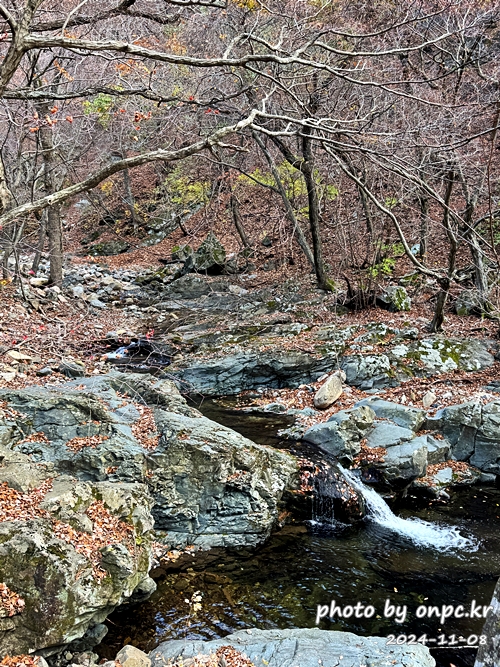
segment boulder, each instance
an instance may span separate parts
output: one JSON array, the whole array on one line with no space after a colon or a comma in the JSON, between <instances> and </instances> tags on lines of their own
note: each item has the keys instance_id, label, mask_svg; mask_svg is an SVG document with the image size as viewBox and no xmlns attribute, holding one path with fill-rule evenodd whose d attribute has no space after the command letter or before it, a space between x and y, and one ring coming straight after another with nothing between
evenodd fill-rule
<instances>
[{"instance_id":1,"label":"boulder","mask_svg":"<svg viewBox=\"0 0 500 667\"><path fill-rule=\"evenodd\" d=\"M238 353L216 359L203 360L195 359L172 366L171 370L181 381L187 390L209 396L221 396L234 395L246 390L258 389L263 387L272 388L297 387L302 384L315 381L326 372L331 372L337 365L337 355L328 353L320 358L316 356L294 351L286 352L255 352L251 351Z\"/></svg>"},{"instance_id":2,"label":"boulder","mask_svg":"<svg viewBox=\"0 0 500 667\"><path fill-rule=\"evenodd\" d=\"M123 667L150 667L151 661L147 654L133 646L127 645L119 651L116 657L116 661Z\"/></svg>"},{"instance_id":3,"label":"boulder","mask_svg":"<svg viewBox=\"0 0 500 667\"><path fill-rule=\"evenodd\" d=\"M128 251L131 247L129 243L125 241L115 240L117 241L113 241L98 243L90 246L88 250L88 255L99 256L108 256L117 255Z\"/></svg>"},{"instance_id":4,"label":"boulder","mask_svg":"<svg viewBox=\"0 0 500 667\"><path fill-rule=\"evenodd\" d=\"M500 402L493 402L481 407L481 422L479 427L476 432L474 443L474 452L469 460L472 465L487 473L500 475Z\"/></svg>"},{"instance_id":5,"label":"boulder","mask_svg":"<svg viewBox=\"0 0 500 667\"><path fill-rule=\"evenodd\" d=\"M365 405L354 409L339 412L334 415L325 423L318 424L310 428L303 436L303 440L317 446L323 451L336 457L351 459L361 451L361 440L372 426L375 416L372 410Z\"/></svg>"},{"instance_id":6,"label":"boulder","mask_svg":"<svg viewBox=\"0 0 500 667\"><path fill-rule=\"evenodd\" d=\"M393 422L399 426L416 432L420 430L425 422L426 416L426 411L400 404L387 401L374 397L370 397L357 403L355 407L364 405L369 406L374 412L379 419L385 419Z\"/></svg>"},{"instance_id":7,"label":"boulder","mask_svg":"<svg viewBox=\"0 0 500 667\"><path fill-rule=\"evenodd\" d=\"M338 667L340 655L342 667L358 667L363 664L372 667L385 667L390 664L400 667L435 667L435 662L428 649L421 644L396 646L388 646L386 637L361 637L348 632L328 631L315 629L255 630L241 630L221 639L204 642L197 640L178 640L162 643L150 653L152 667L163 667L171 662L184 662L198 655L210 655L225 646L230 646L242 653L255 665L271 667L312 667Z\"/></svg>"},{"instance_id":8,"label":"boulder","mask_svg":"<svg viewBox=\"0 0 500 667\"><path fill-rule=\"evenodd\" d=\"M195 544L205 547L255 545L267 538L277 518L281 497L285 490L294 486L297 473L295 458L282 451L258 445L237 433L206 418L187 405L172 382L165 380L151 381L141 375L110 373L109 375L73 381L57 389L37 388L0 393L0 398L19 413L15 420L16 429L9 431L9 423L5 424L4 438L18 451L31 456L33 460L51 463L56 471L70 474L84 481L141 482L147 486L154 500L153 514L158 531L168 531L168 541L171 546Z\"/></svg>"},{"instance_id":9,"label":"boulder","mask_svg":"<svg viewBox=\"0 0 500 667\"><path fill-rule=\"evenodd\" d=\"M142 601L155 590L155 585L148 575L152 562L151 548L153 520L150 513L151 498L143 484L93 483L58 474L51 464L35 464L26 456L3 449L1 453L0 482L1 513L0 524L0 580L23 604L11 615L0 615L0 653L13 655L26 654L36 651L48 655L60 652L68 644L85 636L92 646L102 638L101 623L116 607L128 601Z\"/></svg>"},{"instance_id":10,"label":"boulder","mask_svg":"<svg viewBox=\"0 0 500 667\"><path fill-rule=\"evenodd\" d=\"M383 462L377 465L384 481L390 484L408 482L424 475L427 467L427 450L426 445L419 441L419 438L414 440L406 441L388 447Z\"/></svg>"},{"instance_id":11,"label":"boulder","mask_svg":"<svg viewBox=\"0 0 500 667\"><path fill-rule=\"evenodd\" d=\"M70 360L62 360L57 369L58 372L70 378L84 377L86 372L85 365L81 362Z\"/></svg>"},{"instance_id":12,"label":"boulder","mask_svg":"<svg viewBox=\"0 0 500 667\"><path fill-rule=\"evenodd\" d=\"M324 383L316 393L314 400L314 406L319 409L328 409L341 395L343 390L342 381L345 380L345 374L341 371L342 375L336 373L330 376Z\"/></svg>"},{"instance_id":13,"label":"boulder","mask_svg":"<svg viewBox=\"0 0 500 667\"><path fill-rule=\"evenodd\" d=\"M380 422L375 424L373 429L369 433L367 437L367 443L368 447L376 448L377 447L389 447L410 440L414 437L414 433L410 430L389 422Z\"/></svg>"},{"instance_id":14,"label":"boulder","mask_svg":"<svg viewBox=\"0 0 500 667\"><path fill-rule=\"evenodd\" d=\"M456 297L455 304L455 312L460 316L476 315L480 316L487 311L487 298L476 289L465 289Z\"/></svg>"},{"instance_id":15,"label":"boulder","mask_svg":"<svg viewBox=\"0 0 500 667\"><path fill-rule=\"evenodd\" d=\"M427 420L425 427L427 429L439 429L451 444L451 455L456 459L462 461L468 460L474 452L476 433L481 424L482 412L481 404L472 402L447 407L437 412L434 417Z\"/></svg>"},{"instance_id":16,"label":"boulder","mask_svg":"<svg viewBox=\"0 0 500 667\"><path fill-rule=\"evenodd\" d=\"M496 585L490 604L492 608L489 613L486 620L481 635L486 636L486 643L479 645L474 666L475 667L498 667L498 657L500 654L500 579Z\"/></svg>"},{"instance_id":17,"label":"boulder","mask_svg":"<svg viewBox=\"0 0 500 667\"><path fill-rule=\"evenodd\" d=\"M341 361L341 369L345 372L347 384L364 389L368 389L387 386L391 385L391 364L389 359L385 354L379 355L351 355L343 357Z\"/></svg>"},{"instance_id":18,"label":"boulder","mask_svg":"<svg viewBox=\"0 0 500 667\"><path fill-rule=\"evenodd\" d=\"M194 254L194 267L196 271L219 272L223 267L226 261L226 252L223 246L212 231L207 236Z\"/></svg>"},{"instance_id":19,"label":"boulder","mask_svg":"<svg viewBox=\"0 0 500 667\"><path fill-rule=\"evenodd\" d=\"M411 307L411 300L405 288L401 286L389 286L384 292L377 297L377 300L383 307L392 312L410 311Z\"/></svg>"},{"instance_id":20,"label":"boulder","mask_svg":"<svg viewBox=\"0 0 500 667\"><path fill-rule=\"evenodd\" d=\"M201 277L190 274L186 274L170 283L162 292L163 297L171 299L192 300L208 295L212 290L211 285Z\"/></svg>"}]
</instances>

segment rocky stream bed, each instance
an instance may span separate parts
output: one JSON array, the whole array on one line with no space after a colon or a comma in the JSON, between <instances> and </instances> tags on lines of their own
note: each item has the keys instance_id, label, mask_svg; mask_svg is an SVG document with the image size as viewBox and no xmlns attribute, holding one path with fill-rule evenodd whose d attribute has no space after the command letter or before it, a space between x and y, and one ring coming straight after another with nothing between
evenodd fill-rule
<instances>
[{"instance_id":1,"label":"rocky stream bed","mask_svg":"<svg viewBox=\"0 0 500 667\"><path fill-rule=\"evenodd\" d=\"M384 635L422 631L436 638L443 624L410 622L401 630L380 614L370 622L314 623L315 608L332 600L375 600L378 609L388 597L401 604L436 598L447 604L489 603L500 569L498 531L500 459L500 403L496 373L499 350L495 340L426 335L415 321L366 325L308 324L297 315L305 297L291 289L277 297L264 290L249 293L226 278L209 280L189 274L171 283L162 275L110 274L91 266L86 273L67 273L64 299L81 300L85 308L100 310L119 305L153 319L154 334L145 338L118 331L102 332L100 365L92 372L68 360L62 380L61 366L40 368L40 386L0 390L0 603L0 649L3 655L42 655L55 666L93 663L100 656L113 661L121 645L130 643L150 653L149 657L128 647L118 660L123 667L145 667L183 660L186 667L199 653L216 652L220 664L232 665L220 651L229 644L259 665L308 667L314 664L337 665L341 654L346 665L473 665L474 647L428 647L418 644L387 645ZM398 521L413 518L443 528L439 543L423 543L398 528ZM479 649L478 664L496 665L498 634L493 615L486 623L487 643ZM446 634L481 634L484 620L446 626ZM452 375L474 378L474 390L462 402ZM321 387L316 399L290 405L285 392L293 388L310 397ZM378 520L369 488L383 495L395 513L379 498L387 521ZM417 379L427 388L423 399L411 398ZM408 395L390 393L406 386Z\"/></svg>"}]
</instances>

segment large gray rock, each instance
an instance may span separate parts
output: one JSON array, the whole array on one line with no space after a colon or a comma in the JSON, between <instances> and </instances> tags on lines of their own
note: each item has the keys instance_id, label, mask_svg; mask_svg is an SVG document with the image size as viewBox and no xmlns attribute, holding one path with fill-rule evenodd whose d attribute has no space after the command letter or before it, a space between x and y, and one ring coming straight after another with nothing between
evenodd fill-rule
<instances>
[{"instance_id":1,"label":"large gray rock","mask_svg":"<svg viewBox=\"0 0 500 667\"><path fill-rule=\"evenodd\" d=\"M411 307L411 300L405 288L401 286L390 286L382 292L377 298L380 304L387 309L393 312L410 311Z\"/></svg>"},{"instance_id":2,"label":"large gray rock","mask_svg":"<svg viewBox=\"0 0 500 667\"><path fill-rule=\"evenodd\" d=\"M143 484L91 483L58 474L51 464L34 464L27 456L3 448L0 454L0 483L2 487L2 520L0 524L0 581L24 600L25 606L19 614L0 618L0 655L19 655L37 651L47 655L58 652L71 642L94 634L97 642L103 632L95 632L105 618L119 605L130 600L141 601L155 591L155 585L148 575L152 562L151 548L153 520L150 513L151 498Z\"/></svg>"},{"instance_id":3,"label":"large gray rock","mask_svg":"<svg viewBox=\"0 0 500 667\"><path fill-rule=\"evenodd\" d=\"M481 422L475 436L474 448L474 452L470 459L470 463L485 472L489 473L500 474L500 403L495 402L482 406L481 417Z\"/></svg>"},{"instance_id":4,"label":"large gray rock","mask_svg":"<svg viewBox=\"0 0 500 667\"><path fill-rule=\"evenodd\" d=\"M175 662L181 658L185 660L200 655L214 653L223 646L231 646L247 656L256 666L265 665L269 667L319 667L336 667L340 664L344 667L359 667L363 665L374 667L385 667L390 664L400 667L436 667L427 647L420 644L412 646L387 646L385 637L360 637L351 633L313 629L261 630L240 630L224 638L207 642L179 640L163 643L150 653L152 667L162 667L170 661Z\"/></svg>"},{"instance_id":5,"label":"large gray rock","mask_svg":"<svg viewBox=\"0 0 500 667\"><path fill-rule=\"evenodd\" d=\"M426 418L426 414L424 410L388 401L375 397L370 397L357 403L355 407L364 405L369 406L374 412L379 419L386 419L393 422L399 426L416 432L422 428Z\"/></svg>"},{"instance_id":6,"label":"large gray rock","mask_svg":"<svg viewBox=\"0 0 500 667\"><path fill-rule=\"evenodd\" d=\"M372 426L375 415L367 405L350 410L342 411L334 415L325 423L320 423L307 430L303 437L305 441L318 446L323 451L339 458L351 459L359 453L361 448L361 440Z\"/></svg>"},{"instance_id":7,"label":"large gray rock","mask_svg":"<svg viewBox=\"0 0 500 667\"><path fill-rule=\"evenodd\" d=\"M452 406L443 409L437 412L433 418L427 420L426 428L440 430L449 441L451 445L451 452L453 457L458 460L468 460L474 451L476 433L481 424L482 414L482 406L478 403L471 402Z\"/></svg>"},{"instance_id":8,"label":"large gray rock","mask_svg":"<svg viewBox=\"0 0 500 667\"><path fill-rule=\"evenodd\" d=\"M176 367L172 366L171 370L179 377L186 391L198 392L206 396L215 396L234 395L246 390L257 389L262 387L273 388L296 387L304 383L315 381L326 372L330 372L337 367L338 360L336 354L327 354L320 358L305 353L293 352L278 352L280 353L245 352L207 361L201 360L192 360L188 363L183 362Z\"/></svg>"},{"instance_id":9,"label":"large gray rock","mask_svg":"<svg viewBox=\"0 0 500 667\"><path fill-rule=\"evenodd\" d=\"M352 355L343 357L340 365L346 376L346 380L347 384L365 389L388 386L391 381L391 364L389 358L385 355Z\"/></svg>"},{"instance_id":10,"label":"large gray rock","mask_svg":"<svg viewBox=\"0 0 500 667\"><path fill-rule=\"evenodd\" d=\"M17 417L17 435L10 445L37 461L50 462L56 471L68 473L84 481L141 482L147 486L154 500L153 516L158 530L168 532L168 544L181 547L187 543L205 546L237 546L258 544L268 536L277 517L282 493L295 484L297 465L294 457L282 451L256 444L237 433L204 417L196 410L189 408L172 383L166 380L148 381L143 375L112 374L69 383L58 389L36 388L10 392L0 392L0 399L23 415ZM44 437L23 439L20 434L42 433Z\"/></svg>"},{"instance_id":11,"label":"large gray rock","mask_svg":"<svg viewBox=\"0 0 500 667\"><path fill-rule=\"evenodd\" d=\"M499 667L500 645L500 579L496 585L491 602L492 609L489 613L481 634L487 637L486 643L479 646L474 667Z\"/></svg>"},{"instance_id":12,"label":"large gray rock","mask_svg":"<svg viewBox=\"0 0 500 667\"><path fill-rule=\"evenodd\" d=\"M209 233L200 246L194 255L194 266L197 271L210 271L216 269L221 269L224 265L226 261L226 253L224 248L213 232L209 232Z\"/></svg>"},{"instance_id":13,"label":"large gray rock","mask_svg":"<svg viewBox=\"0 0 500 667\"><path fill-rule=\"evenodd\" d=\"M410 440L414 437L414 433L410 430L389 422L378 422L367 436L367 445L374 448L379 447L389 447Z\"/></svg>"},{"instance_id":14,"label":"large gray rock","mask_svg":"<svg viewBox=\"0 0 500 667\"><path fill-rule=\"evenodd\" d=\"M421 439L415 439L391 446L387 448L387 452L384 457L384 461L377 466L381 472L385 482L394 483L403 481L408 482L424 475L427 467L427 449L426 445L419 441Z\"/></svg>"}]
</instances>

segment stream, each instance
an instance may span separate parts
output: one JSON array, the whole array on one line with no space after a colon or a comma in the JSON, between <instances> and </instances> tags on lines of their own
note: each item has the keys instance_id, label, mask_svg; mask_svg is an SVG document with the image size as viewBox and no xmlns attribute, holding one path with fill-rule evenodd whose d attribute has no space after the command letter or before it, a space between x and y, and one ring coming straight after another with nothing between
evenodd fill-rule
<instances>
[{"instance_id":1,"label":"stream","mask_svg":"<svg viewBox=\"0 0 500 667\"><path fill-rule=\"evenodd\" d=\"M373 505L366 520L355 526L315 520L287 526L257 550L231 550L206 552L181 569L170 571L158 581L158 590L144 604L115 612L108 620L109 633L97 649L101 657L111 659L126 642L147 652L168 639L214 639L244 628L277 628L314 627L318 605L354 606L358 602L376 608L372 617L323 618L318 625L322 629L350 631L361 635L438 637L481 635L484 618L416 618L418 606L462 605L469 611L473 600L479 605L488 605L500 571L500 488L475 486L452 491L451 501L426 503L409 495L392 511L371 488L366 491ZM259 415L238 413L229 405L206 400L199 408L206 416L234 429L260 443L284 447L290 443L280 443L275 433L291 423L286 415ZM438 648L428 643L438 667L472 667L476 650L457 640L457 645ZM387 599L394 606L406 607L404 623L397 623L384 612ZM193 618L187 601L199 590L202 595L202 608Z\"/></svg>"}]
</instances>

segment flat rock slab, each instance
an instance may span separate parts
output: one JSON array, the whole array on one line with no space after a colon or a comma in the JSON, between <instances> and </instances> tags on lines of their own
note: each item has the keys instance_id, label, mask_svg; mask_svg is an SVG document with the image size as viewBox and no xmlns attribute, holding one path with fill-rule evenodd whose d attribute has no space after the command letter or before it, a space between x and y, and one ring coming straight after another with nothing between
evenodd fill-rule
<instances>
[{"instance_id":1,"label":"flat rock slab","mask_svg":"<svg viewBox=\"0 0 500 667\"><path fill-rule=\"evenodd\" d=\"M351 633L313 629L261 630L239 631L222 639L207 642L178 640L164 643L150 653L152 667L164 667L169 660L176 661L181 657L185 659L201 654L209 654L214 652L220 647L229 645L243 653L258 667L265 665L269 667L339 667L359 667L365 665L372 667L386 667L391 664L400 667L435 667L435 662L427 648L422 645L408 646L387 646L385 637L360 637Z\"/></svg>"},{"instance_id":2,"label":"flat rock slab","mask_svg":"<svg viewBox=\"0 0 500 667\"><path fill-rule=\"evenodd\" d=\"M413 431L410 430L389 422L383 422L376 425L367 437L367 445L370 447L389 447L398 444L403 441L408 441L412 439L414 435Z\"/></svg>"}]
</instances>

